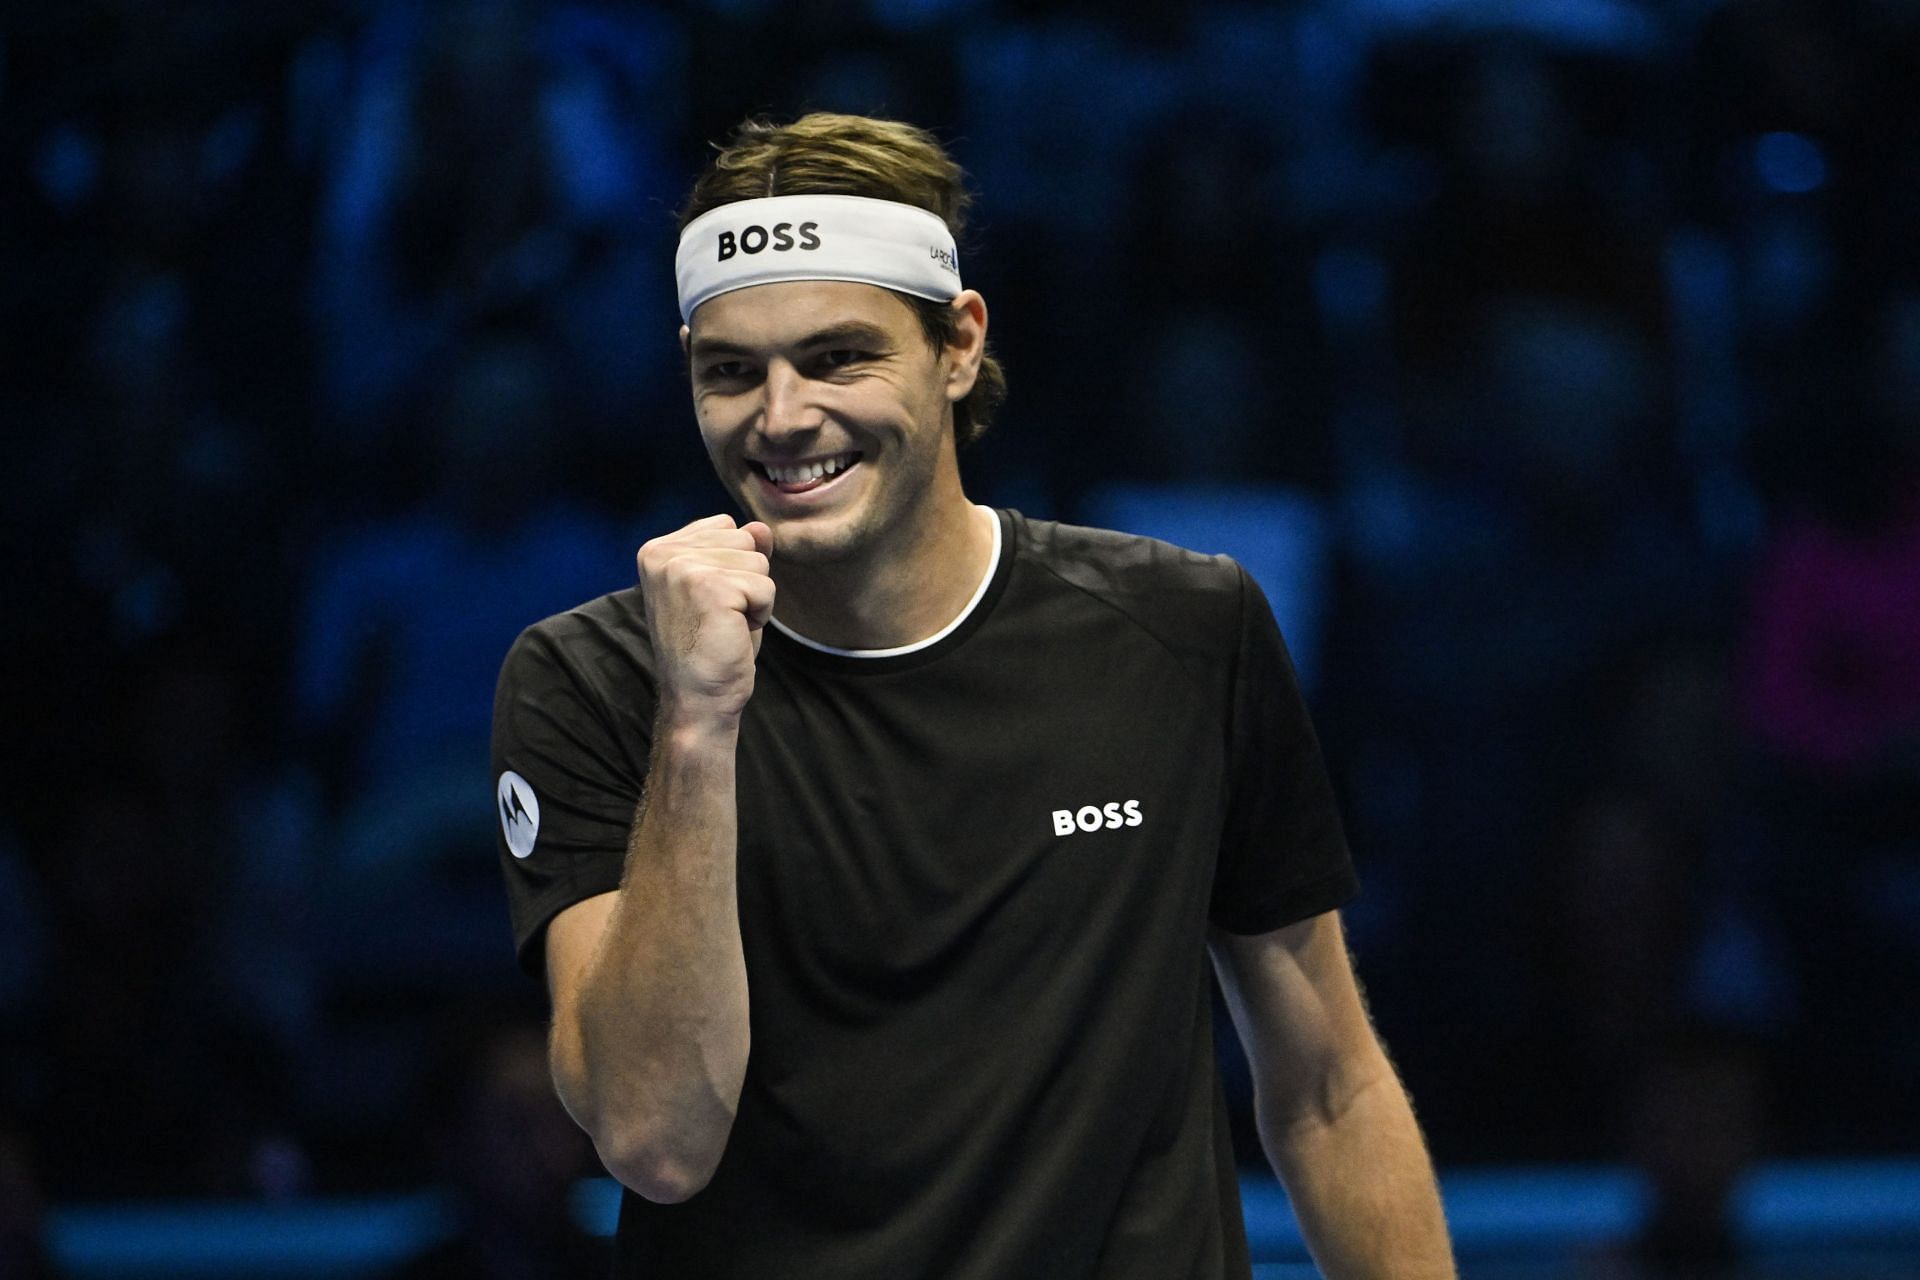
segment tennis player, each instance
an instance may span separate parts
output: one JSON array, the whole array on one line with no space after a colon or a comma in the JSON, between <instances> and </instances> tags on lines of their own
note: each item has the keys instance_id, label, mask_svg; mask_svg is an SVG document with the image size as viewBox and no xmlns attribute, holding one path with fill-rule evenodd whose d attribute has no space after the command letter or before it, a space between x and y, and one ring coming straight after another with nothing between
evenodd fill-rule
<instances>
[{"instance_id":1,"label":"tennis player","mask_svg":"<svg viewBox=\"0 0 1920 1280\"><path fill-rule=\"evenodd\" d=\"M1251 1058L1261 1137L1325 1275L1420 1280L1454 1274L1436 1183L1408 1099L1364 1011L1336 910L1358 887L1325 768L1281 635L1258 587L1233 560L973 504L963 491L956 451L985 428L1004 393L981 294L964 286L956 243L967 207L960 170L929 134L894 121L814 114L787 125L745 125L697 183L683 216L676 277L695 417L710 460L737 505L641 546L637 585L529 627L508 655L497 692L493 750L503 864L521 962L550 985L552 1070L560 1097L624 1188L616 1245L617 1276L814 1280L1245 1279L1251 1270L1212 1039L1210 993L1216 974ZM1074 428L1098 449L1099 423Z\"/></svg>"}]
</instances>

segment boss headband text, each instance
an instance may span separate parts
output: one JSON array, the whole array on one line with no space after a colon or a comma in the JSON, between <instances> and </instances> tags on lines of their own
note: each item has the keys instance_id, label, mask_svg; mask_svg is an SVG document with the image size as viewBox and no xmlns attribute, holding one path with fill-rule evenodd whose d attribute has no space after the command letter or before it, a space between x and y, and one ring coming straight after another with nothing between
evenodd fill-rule
<instances>
[{"instance_id":1,"label":"boss headband text","mask_svg":"<svg viewBox=\"0 0 1920 1280\"><path fill-rule=\"evenodd\" d=\"M856 281L935 301L951 301L961 290L957 249L945 221L927 210L894 201L844 195L797 195L752 199L719 206L691 222L682 233L675 266L682 320L690 322L695 309L713 296L762 284L806 280Z\"/></svg>"}]
</instances>

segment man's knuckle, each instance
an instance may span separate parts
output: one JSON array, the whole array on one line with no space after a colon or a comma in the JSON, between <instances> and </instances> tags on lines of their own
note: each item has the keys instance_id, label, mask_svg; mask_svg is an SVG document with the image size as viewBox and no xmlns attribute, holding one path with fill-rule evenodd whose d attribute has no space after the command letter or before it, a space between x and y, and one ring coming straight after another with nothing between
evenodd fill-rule
<instances>
[{"instance_id":1,"label":"man's knuckle","mask_svg":"<svg viewBox=\"0 0 1920 1280\"><path fill-rule=\"evenodd\" d=\"M737 595L737 588L718 574L702 575L693 588L693 597L701 607L715 611L722 611L732 608Z\"/></svg>"}]
</instances>

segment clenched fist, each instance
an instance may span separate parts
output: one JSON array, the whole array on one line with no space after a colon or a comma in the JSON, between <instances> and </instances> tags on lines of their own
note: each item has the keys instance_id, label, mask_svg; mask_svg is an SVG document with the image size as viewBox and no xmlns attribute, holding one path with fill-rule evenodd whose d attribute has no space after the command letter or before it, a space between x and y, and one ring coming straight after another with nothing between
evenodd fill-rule
<instances>
[{"instance_id":1,"label":"clenched fist","mask_svg":"<svg viewBox=\"0 0 1920 1280\"><path fill-rule=\"evenodd\" d=\"M761 632L773 612L775 585L769 571L773 540L769 526L757 521L737 527L733 517L724 514L704 518L644 544L636 557L654 655L661 713L669 724L703 728L735 726L752 692Z\"/></svg>"}]
</instances>

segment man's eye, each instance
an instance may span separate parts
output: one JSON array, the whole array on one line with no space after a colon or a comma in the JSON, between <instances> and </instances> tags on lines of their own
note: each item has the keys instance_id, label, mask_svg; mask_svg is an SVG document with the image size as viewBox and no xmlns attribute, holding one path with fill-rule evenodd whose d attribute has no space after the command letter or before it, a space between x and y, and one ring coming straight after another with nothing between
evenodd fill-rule
<instances>
[{"instance_id":1,"label":"man's eye","mask_svg":"<svg viewBox=\"0 0 1920 1280\"><path fill-rule=\"evenodd\" d=\"M745 366L743 361L720 361L709 364L705 369L704 376L709 381L725 381L738 379L744 375Z\"/></svg>"},{"instance_id":2,"label":"man's eye","mask_svg":"<svg viewBox=\"0 0 1920 1280\"><path fill-rule=\"evenodd\" d=\"M852 364L863 358L865 353L854 349L836 349L824 352L821 357L821 364L828 368L841 368Z\"/></svg>"}]
</instances>

